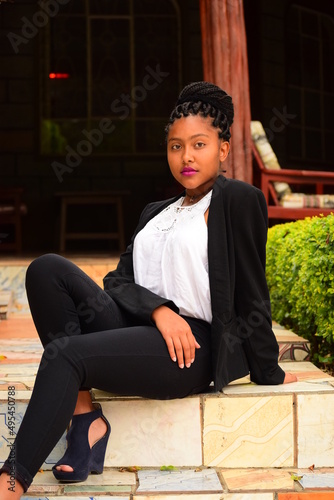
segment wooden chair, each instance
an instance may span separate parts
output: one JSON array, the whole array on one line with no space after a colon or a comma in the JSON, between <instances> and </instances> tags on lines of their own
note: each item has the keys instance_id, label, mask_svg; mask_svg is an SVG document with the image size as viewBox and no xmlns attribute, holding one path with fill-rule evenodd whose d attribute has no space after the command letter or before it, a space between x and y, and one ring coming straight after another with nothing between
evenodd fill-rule
<instances>
[{"instance_id":1,"label":"wooden chair","mask_svg":"<svg viewBox=\"0 0 334 500\"><path fill-rule=\"evenodd\" d=\"M27 210L26 206L22 201L23 188L17 187L11 187L5 188L0 188L0 251L14 251L19 254L22 250L22 232L21 221L22 215L26 214Z\"/></svg>"},{"instance_id":2,"label":"wooden chair","mask_svg":"<svg viewBox=\"0 0 334 500\"><path fill-rule=\"evenodd\" d=\"M268 219L286 219L293 220L322 214L326 216L334 213L334 194L324 194L324 186L334 186L334 172L281 169L276 156L266 136L265 132L261 123L257 121L251 121L252 149L254 161L260 172L260 187L264 194L268 205ZM313 193L309 194L297 192L293 192L292 186L298 186L307 185L311 186Z\"/></svg>"},{"instance_id":3,"label":"wooden chair","mask_svg":"<svg viewBox=\"0 0 334 500\"><path fill-rule=\"evenodd\" d=\"M66 244L68 240L117 240L120 252L124 251L125 245L123 211L123 197L130 193L127 191L113 191L91 192L82 192L59 192L55 194L60 198L61 206L60 231L60 252L63 253L66 249ZM116 229L112 232L106 230L102 232L78 232L70 231L67 226L68 218L68 212L71 206L77 205L82 206L105 205L114 206L116 210Z\"/></svg>"}]
</instances>

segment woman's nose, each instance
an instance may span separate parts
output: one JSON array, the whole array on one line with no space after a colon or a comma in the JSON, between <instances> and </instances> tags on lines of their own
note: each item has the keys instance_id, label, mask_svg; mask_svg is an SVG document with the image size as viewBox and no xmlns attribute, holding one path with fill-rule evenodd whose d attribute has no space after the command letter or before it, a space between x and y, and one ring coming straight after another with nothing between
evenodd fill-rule
<instances>
[{"instance_id":1,"label":"woman's nose","mask_svg":"<svg viewBox=\"0 0 334 500\"><path fill-rule=\"evenodd\" d=\"M185 164L193 161L193 155L191 150L190 147L184 147L183 156L183 161Z\"/></svg>"}]
</instances>

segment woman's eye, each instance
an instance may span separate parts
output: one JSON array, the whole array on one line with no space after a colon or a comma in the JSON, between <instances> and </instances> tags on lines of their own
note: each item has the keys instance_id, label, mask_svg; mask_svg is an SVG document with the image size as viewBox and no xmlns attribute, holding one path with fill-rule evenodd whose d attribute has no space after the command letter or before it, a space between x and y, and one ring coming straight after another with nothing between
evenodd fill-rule
<instances>
[{"instance_id":1,"label":"woman's eye","mask_svg":"<svg viewBox=\"0 0 334 500\"><path fill-rule=\"evenodd\" d=\"M171 149L174 150L178 150L182 147L178 144L175 144L171 146Z\"/></svg>"},{"instance_id":2,"label":"woman's eye","mask_svg":"<svg viewBox=\"0 0 334 500\"><path fill-rule=\"evenodd\" d=\"M196 147L201 148L205 146L205 143L201 142L197 142L196 145Z\"/></svg>"}]
</instances>

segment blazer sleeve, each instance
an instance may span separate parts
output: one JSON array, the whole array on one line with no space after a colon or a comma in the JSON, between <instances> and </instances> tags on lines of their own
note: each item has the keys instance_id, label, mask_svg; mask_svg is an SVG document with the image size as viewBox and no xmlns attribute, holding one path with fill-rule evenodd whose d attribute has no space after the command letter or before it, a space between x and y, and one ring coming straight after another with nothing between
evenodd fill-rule
<instances>
[{"instance_id":1,"label":"blazer sleeve","mask_svg":"<svg viewBox=\"0 0 334 500\"><path fill-rule=\"evenodd\" d=\"M274 334L272 330L271 311L269 293L265 275L267 228L267 208L265 199L261 191L252 187L239 203L234 218L233 231L235 255L235 307L238 324L238 333L242 340L245 353L249 364L251 380L258 384L271 385L283 383L285 374L278 364L278 358L279 348Z\"/></svg>"},{"instance_id":2,"label":"blazer sleeve","mask_svg":"<svg viewBox=\"0 0 334 500\"><path fill-rule=\"evenodd\" d=\"M121 256L118 264L116 270L110 272L104 277L103 281L104 289L109 296L127 313L135 317L142 322L146 324L152 324L151 317L153 310L160 306L165 305L170 308L175 312L179 312L178 308L172 301L162 297L139 285L134 282L133 257L133 248L135 236L148 220L146 214L147 206L143 212L136 230L130 244Z\"/></svg>"}]
</instances>

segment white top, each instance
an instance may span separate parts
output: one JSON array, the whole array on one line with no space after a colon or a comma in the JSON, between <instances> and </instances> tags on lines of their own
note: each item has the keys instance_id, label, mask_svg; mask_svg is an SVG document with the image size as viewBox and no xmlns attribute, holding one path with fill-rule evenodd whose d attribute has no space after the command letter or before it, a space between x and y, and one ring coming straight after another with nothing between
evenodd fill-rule
<instances>
[{"instance_id":1,"label":"white top","mask_svg":"<svg viewBox=\"0 0 334 500\"><path fill-rule=\"evenodd\" d=\"M162 297L172 300L178 307L181 314L187 316L201 319L211 323L212 318L208 271L207 230L204 214L211 202L212 190L196 204L189 206L182 207L183 197L167 207L160 213L148 222L142 230L135 237L133 252L134 277L135 283L141 285Z\"/></svg>"}]
</instances>

